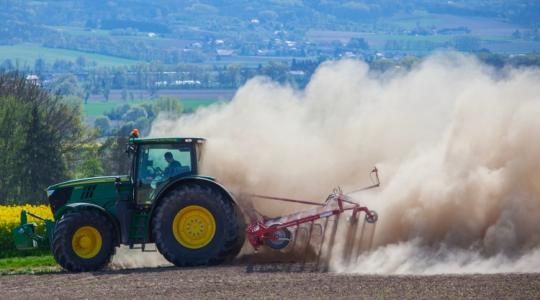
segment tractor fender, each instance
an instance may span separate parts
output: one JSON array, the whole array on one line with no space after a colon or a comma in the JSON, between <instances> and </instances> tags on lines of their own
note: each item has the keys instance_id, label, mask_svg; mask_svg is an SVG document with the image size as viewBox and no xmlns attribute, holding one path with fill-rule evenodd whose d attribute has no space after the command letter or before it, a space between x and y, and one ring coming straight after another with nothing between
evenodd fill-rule
<instances>
[{"instance_id":1,"label":"tractor fender","mask_svg":"<svg viewBox=\"0 0 540 300\"><path fill-rule=\"evenodd\" d=\"M160 204L165 195L171 190L181 185L191 183L195 183L207 186L212 187L221 192L224 197L228 199L238 208L243 216L244 214L241 207L235 199L232 193L225 188L225 187L214 180L207 177L198 176L194 175L195 176L186 176L170 182L165 185L157 192L152 205L150 212L150 217L148 221L149 236L151 236L151 228L152 220L154 216L156 209Z\"/></svg>"},{"instance_id":2,"label":"tractor fender","mask_svg":"<svg viewBox=\"0 0 540 300\"><path fill-rule=\"evenodd\" d=\"M214 187L218 190L223 193L223 195L235 204L238 205L237 201L235 199L232 194L225 187L214 180L207 177L198 176L185 176L167 183L167 184L160 188L155 197L153 203L152 207L152 211L158 206L161 199L168 191L177 186L181 184L192 183L196 183L209 186Z\"/></svg>"},{"instance_id":3,"label":"tractor fender","mask_svg":"<svg viewBox=\"0 0 540 300\"><path fill-rule=\"evenodd\" d=\"M78 210L91 209L97 210L105 216L106 216L113 226L115 230L115 238L116 236L115 245L119 243L121 236L120 227L118 222L115 217L108 212L102 207L91 203L72 203L64 206L56 212L54 217L56 221L60 220L64 214L70 211Z\"/></svg>"}]
</instances>

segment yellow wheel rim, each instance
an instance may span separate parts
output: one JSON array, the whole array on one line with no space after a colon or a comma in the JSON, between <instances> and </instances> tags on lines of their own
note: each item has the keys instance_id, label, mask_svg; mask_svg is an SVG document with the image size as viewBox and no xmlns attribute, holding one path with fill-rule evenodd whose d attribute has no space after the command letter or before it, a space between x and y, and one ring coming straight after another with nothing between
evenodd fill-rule
<instances>
[{"instance_id":1,"label":"yellow wheel rim","mask_svg":"<svg viewBox=\"0 0 540 300\"><path fill-rule=\"evenodd\" d=\"M190 249L198 249L204 247L212 241L216 231L216 225L214 217L208 209L197 205L191 205L186 207L185 207L178 212L173 220L172 229L174 236L179 243L183 246Z\"/></svg>"},{"instance_id":2,"label":"yellow wheel rim","mask_svg":"<svg viewBox=\"0 0 540 300\"><path fill-rule=\"evenodd\" d=\"M84 226L76 230L72 238L72 248L76 255L82 258L89 259L94 257L98 254L101 249L102 245L102 237L99 231L95 227L91 226Z\"/></svg>"}]
</instances>

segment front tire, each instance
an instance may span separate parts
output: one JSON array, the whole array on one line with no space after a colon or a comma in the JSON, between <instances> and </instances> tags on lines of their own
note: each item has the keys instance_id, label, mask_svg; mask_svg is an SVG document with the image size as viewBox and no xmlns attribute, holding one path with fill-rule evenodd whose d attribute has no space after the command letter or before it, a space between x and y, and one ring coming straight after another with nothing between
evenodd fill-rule
<instances>
[{"instance_id":1,"label":"front tire","mask_svg":"<svg viewBox=\"0 0 540 300\"><path fill-rule=\"evenodd\" d=\"M166 259L177 266L192 266L217 264L231 258L238 253L242 245L239 243L244 241L243 220L232 202L225 199L220 192L210 188L194 184L181 186L169 192L157 208L152 223L152 230L158 250Z\"/></svg>"},{"instance_id":2,"label":"front tire","mask_svg":"<svg viewBox=\"0 0 540 300\"><path fill-rule=\"evenodd\" d=\"M66 213L58 222L54 231L51 247L55 260L65 269L69 271L76 272L94 271L102 268L109 263L114 252L114 230L113 226L106 216L95 210L80 210Z\"/></svg>"}]
</instances>

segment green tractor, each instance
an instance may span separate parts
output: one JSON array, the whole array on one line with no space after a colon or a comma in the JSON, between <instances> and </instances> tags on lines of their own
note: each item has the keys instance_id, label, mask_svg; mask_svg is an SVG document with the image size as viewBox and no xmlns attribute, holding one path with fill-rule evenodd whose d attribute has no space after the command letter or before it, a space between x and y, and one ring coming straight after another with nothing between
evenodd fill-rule
<instances>
[{"instance_id":1,"label":"green tractor","mask_svg":"<svg viewBox=\"0 0 540 300\"><path fill-rule=\"evenodd\" d=\"M21 225L13 230L13 238L18 249L29 249L48 244L57 262L65 269L76 272L97 270L109 264L117 246L124 245L145 251L146 243L155 243L157 250L169 261L177 266L192 266L218 264L233 258L239 253L245 238L245 222L241 211L232 194L212 177L200 175L198 165L205 140L201 138L138 138L138 132L134 130L129 139L126 152L130 155L132 164L128 175L99 177L73 180L56 184L47 188L47 196L55 220L45 220L46 236L41 236L35 233L36 223L27 223L27 212L21 212Z\"/></svg>"}]
</instances>

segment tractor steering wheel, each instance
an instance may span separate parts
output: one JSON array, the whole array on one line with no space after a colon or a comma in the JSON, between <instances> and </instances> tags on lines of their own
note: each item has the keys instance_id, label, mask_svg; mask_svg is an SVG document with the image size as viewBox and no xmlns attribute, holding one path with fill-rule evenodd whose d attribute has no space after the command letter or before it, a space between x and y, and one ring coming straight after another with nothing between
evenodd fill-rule
<instances>
[{"instance_id":1,"label":"tractor steering wheel","mask_svg":"<svg viewBox=\"0 0 540 300\"><path fill-rule=\"evenodd\" d=\"M154 191L160 183L164 180L164 177L161 175L156 175L152 180L150 184L151 187Z\"/></svg>"},{"instance_id":2,"label":"tractor steering wheel","mask_svg":"<svg viewBox=\"0 0 540 300\"><path fill-rule=\"evenodd\" d=\"M152 169L154 173L154 177L163 176L163 170L159 167L152 167Z\"/></svg>"}]
</instances>

